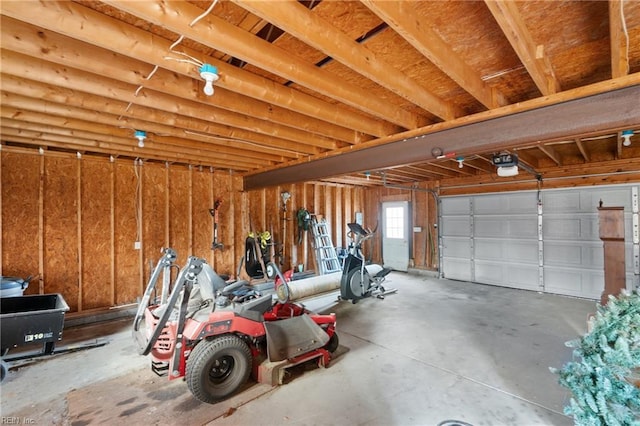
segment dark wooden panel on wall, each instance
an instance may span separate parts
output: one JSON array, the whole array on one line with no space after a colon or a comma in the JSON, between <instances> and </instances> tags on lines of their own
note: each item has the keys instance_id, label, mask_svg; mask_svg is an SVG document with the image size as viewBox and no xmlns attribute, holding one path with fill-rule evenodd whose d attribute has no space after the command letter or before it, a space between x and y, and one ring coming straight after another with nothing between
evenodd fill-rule
<instances>
[{"instance_id":1,"label":"dark wooden panel on wall","mask_svg":"<svg viewBox=\"0 0 640 426\"><path fill-rule=\"evenodd\" d=\"M41 157L37 155L26 155L2 151L2 188L2 275L9 276L16 276L25 278L37 275L39 270L39 205L40 167ZM38 280L34 280L24 294L38 294Z\"/></svg>"},{"instance_id":2,"label":"dark wooden panel on wall","mask_svg":"<svg viewBox=\"0 0 640 426\"><path fill-rule=\"evenodd\" d=\"M141 295L139 271L139 251L134 249L134 244L137 239L142 237L138 234L138 221L137 217L138 193L140 186L140 181L132 162L115 162L115 198L114 216L115 224L114 228L115 270L115 304L120 305L133 302Z\"/></svg>"},{"instance_id":3,"label":"dark wooden panel on wall","mask_svg":"<svg viewBox=\"0 0 640 426\"><path fill-rule=\"evenodd\" d=\"M49 157L45 155L44 194L44 254L45 258L43 279L44 279L44 293L62 293L72 311L78 310L79 295L78 242L78 206L77 193L79 160L74 158Z\"/></svg>"},{"instance_id":4,"label":"dark wooden panel on wall","mask_svg":"<svg viewBox=\"0 0 640 426\"><path fill-rule=\"evenodd\" d=\"M188 168L181 166L166 167L169 182L168 189L168 233L169 237L168 246L173 248L178 253L178 264L185 264L188 257L191 255L189 246L190 238L190 231L189 227L191 214L190 209L190 172Z\"/></svg>"},{"instance_id":5,"label":"dark wooden panel on wall","mask_svg":"<svg viewBox=\"0 0 640 426\"><path fill-rule=\"evenodd\" d=\"M111 251L111 169L114 165L103 160L81 160L81 212L82 224L81 228L82 266L81 274L82 290L82 309L106 308L112 305L111 294L112 296L111 267L112 260Z\"/></svg>"}]
</instances>

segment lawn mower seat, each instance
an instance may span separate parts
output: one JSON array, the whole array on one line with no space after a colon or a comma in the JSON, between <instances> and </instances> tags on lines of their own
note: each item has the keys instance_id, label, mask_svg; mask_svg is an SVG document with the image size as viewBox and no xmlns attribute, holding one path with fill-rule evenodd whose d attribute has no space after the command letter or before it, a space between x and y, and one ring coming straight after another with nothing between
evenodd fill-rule
<instances>
[{"instance_id":1,"label":"lawn mower seat","mask_svg":"<svg viewBox=\"0 0 640 426\"><path fill-rule=\"evenodd\" d=\"M238 315L253 321L261 322L264 321L264 313L271 309L273 302L272 295L268 294L248 301L240 304L234 304L234 312Z\"/></svg>"},{"instance_id":2,"label":"lawn mower seat","mask_svg":"<svg viewBox=\"0 0 640 426\"><path fill-rule=\"evenodd\" d=\"M209 264L203 263L200 273L197 276L191 291L187 309L187 317L195 317L199 315L209 315L215 308L215 300L217 292L226 286L227 283L217 274Z\"/></svg>"}]
</instances>

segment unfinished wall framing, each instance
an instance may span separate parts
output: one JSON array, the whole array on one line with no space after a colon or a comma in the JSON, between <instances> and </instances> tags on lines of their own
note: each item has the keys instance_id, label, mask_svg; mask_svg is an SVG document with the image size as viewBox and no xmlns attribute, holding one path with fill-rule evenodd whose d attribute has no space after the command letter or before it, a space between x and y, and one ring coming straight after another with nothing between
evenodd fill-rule
<instances>
[{"instance_id":1,"label":"unfinished wall framing","mask_svg":"<svg viewBox=\"0 0 640 426\"><path fill-rule=\"evenodd\" d=\"M312 183L288 185L246 192L242 192L242 179L227 171L168 163L148 162L3 146L0 158L1 183L0 187L1 271L4 276L37 276L25 294L61 293L73 312L84 313L135 303L140 296L163 247L172 246L178 253L178 264L183 265L189 255L205 258L220 274L236 275L250 228L260 231L269 230L283 257L281 266L285 269L302 264L306 269L313 270L315 263L309 232L298 242L297 211L301 206L327 219L336 245L347 246L345 221L359 210L365 214L363 188ZM225 246L213 251L213 217L209 212L218 198L222 201L219 211L218 241ZM285 191L291 195L285 212L281 194ZM242 269L241 278L248 278Z\"/></svg>"}]
</instances>

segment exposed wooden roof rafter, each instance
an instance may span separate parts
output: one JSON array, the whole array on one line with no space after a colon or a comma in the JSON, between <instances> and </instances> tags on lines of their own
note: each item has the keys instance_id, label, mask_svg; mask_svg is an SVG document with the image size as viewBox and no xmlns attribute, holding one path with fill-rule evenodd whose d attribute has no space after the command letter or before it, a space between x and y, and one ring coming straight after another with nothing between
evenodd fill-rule
<instances>
[{"instance_id":1,"label":"exposed wooden roof rafter","mask_svg":"<svg viewBox=\"0 0 640 426\"><path fill-rule=\"evenodd\" d=\"M549 95L561 91L560 85L550 61L547 55L545 54L543 45L535 43L524 21L519 12L517 3L509 0L485 0L485 3L502 29L502 30L530 75L543 95Z\"/></svg>"}]
</instances>

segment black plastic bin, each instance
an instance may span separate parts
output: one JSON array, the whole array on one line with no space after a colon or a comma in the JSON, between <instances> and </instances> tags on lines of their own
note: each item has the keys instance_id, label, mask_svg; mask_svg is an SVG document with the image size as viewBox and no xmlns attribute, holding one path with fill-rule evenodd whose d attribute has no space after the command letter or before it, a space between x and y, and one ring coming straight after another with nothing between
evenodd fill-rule
<instances>
[{"instance_id":1,"label":"black plastic bin","mask_svg":"<svg viewBox=\"0 0 640 426\"><path fill-rule=\"evenodd\" d=\"M3 357L9 349L39 343L44 345L42 354L52 354L56 342L62 339L65 312L70 309L61 294L45 294L43 295L34 295L0 298L0 339Z\"/></svg>"}]
</instances>

